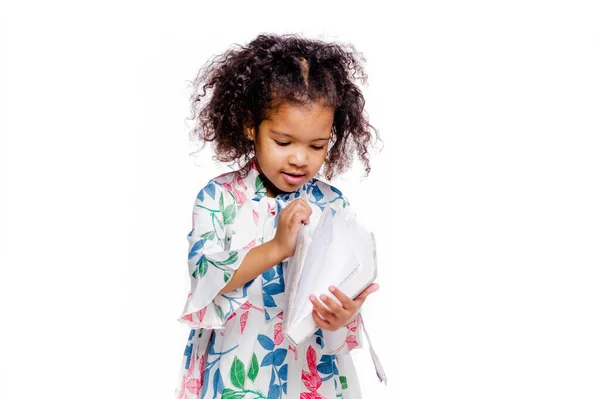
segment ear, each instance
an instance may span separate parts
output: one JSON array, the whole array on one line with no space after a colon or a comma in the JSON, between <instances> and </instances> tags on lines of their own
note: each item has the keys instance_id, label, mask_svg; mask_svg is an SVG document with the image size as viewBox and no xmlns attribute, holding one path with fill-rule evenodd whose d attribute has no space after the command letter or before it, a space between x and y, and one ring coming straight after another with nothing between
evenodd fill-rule
<instances>
[{"instance_id":1,"label":"ear","mask_svg":"<svg viewBox=\"0 0 600 399\"><path fill-rule=\"evenodd\" d=\"M244 129L244 133L246 136L250 141L254 141L255 139L255 128L253 127L247 127Z\"/></svg>"}]
</instances>

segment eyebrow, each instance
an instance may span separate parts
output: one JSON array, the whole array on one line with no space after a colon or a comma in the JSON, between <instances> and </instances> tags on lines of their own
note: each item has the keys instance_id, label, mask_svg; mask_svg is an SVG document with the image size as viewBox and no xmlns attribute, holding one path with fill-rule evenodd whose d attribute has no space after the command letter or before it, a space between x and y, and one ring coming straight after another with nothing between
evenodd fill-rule
<instances>
[{"instance_id":1,"label":"eyebrow","mask_svg":"<svg viewBox=\"0 0 600 399\"><path fill-rule=\"evenodd\" d=\"M276 131L271 129L271 132L276 134L285 136L293 138L293 136L289 134L281 132ZM325 138L320 138L312 140L313 142L316 141L328 141L329 139L329 137Z\"/></svg>"}]
</instances>

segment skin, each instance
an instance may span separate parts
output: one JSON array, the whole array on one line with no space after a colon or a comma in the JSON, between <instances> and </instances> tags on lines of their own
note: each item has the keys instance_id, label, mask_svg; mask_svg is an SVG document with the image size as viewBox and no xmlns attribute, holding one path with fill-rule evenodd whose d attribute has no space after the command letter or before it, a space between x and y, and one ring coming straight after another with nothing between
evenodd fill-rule
<instances>
[{"instance_id":1,"label":"skin","mask_svg":"<svg viewBox=\"0 0 600 399\"><path fill-rule=\"evenodd\" d=\"M249 127L246 131L247 137L254 142L258 170L265 178L267 196L274 197L283 193L295 191L318 173L326 158L334 117L334 109L319 104L303 107L290 104L283 104L270 113L269 117L261 122L257 130ZM313 296L309 297L314 306L313 317L319 327L326 330L334 331L348 324L357 314L367 296L374 292L380 287L376 284L371 284L353 300L334 287L330 287L330 291L339 300L339 304L327 296L322 296L323 303ZM308 224L312 209L303 199L297 199L281 211L275 236L270 243L278 258L286 259L294 254L299 230L302 224ZM291 183L285 180L284 173L303 175L297 183Z\"/></svg>"},{"instance_id":2,"label":"skin","mask_svg":"<svg viewBox=\"0 0 600 399\"><path fill-rule=\"evenodd\" d=\"M269 114L269 118L262 121L257 132L252 128L248 130L247 134L250 140L254 141L255 151L259 171L266 179L267 195L271 197L287 192L295 191L317 174L325 160L333 123L334 113L332 108L315 105L309 108L301 107L288 104L283 104ZM288 183L283 176L284 172L303 175L302 180L295 184Z\"/></svg>"}]
</instances>

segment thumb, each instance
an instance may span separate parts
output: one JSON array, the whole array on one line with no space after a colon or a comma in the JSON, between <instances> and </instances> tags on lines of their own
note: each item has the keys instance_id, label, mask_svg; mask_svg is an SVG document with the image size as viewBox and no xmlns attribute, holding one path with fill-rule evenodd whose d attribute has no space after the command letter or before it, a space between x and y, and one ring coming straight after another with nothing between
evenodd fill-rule
<instances>
[{"instance_id":1,"label":"thumb","mask_svg":"<svg viewBox=\"0 0 600 399\"><path fill-rule=\"evenodd\" d=\"M379 285L376 283L372 283L355 298L358 300L364 301L365 300L367 296L376 291L379 289Z\"/></svg>"}]
</instances>

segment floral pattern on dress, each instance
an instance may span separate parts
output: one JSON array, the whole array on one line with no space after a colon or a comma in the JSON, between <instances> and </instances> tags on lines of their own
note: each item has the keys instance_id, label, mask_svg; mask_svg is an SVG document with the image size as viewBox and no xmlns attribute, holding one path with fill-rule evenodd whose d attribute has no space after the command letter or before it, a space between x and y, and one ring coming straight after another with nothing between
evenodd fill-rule
<instances>
[{"instance_id":1,"label":"floral pattern on dress","mask_svg":"<svg viewBox=\"0 0 600 399\"><path fill-rule=\"evenodd\" d=\"M306 341L295 347L286 339L282 331L285 303L285 274L287 259L271 268L241 287L219 295L250 249L272 239L275 235L279 213L292 201L304 194L313 211L309 225L315 226L325 206L329 204L334 212L349 206L348 201L338 189L314 177L296 191L271 198L267 196L263 181L253 161L245 178L239 171L228 172L210 180L198 193L192 213L192 229L188 235L188 264L191 286L180 320L191 328L180 370L180 379L176 393L176 399L252 399L256 398L283 399L341 398L356 399L362 397L350 353L353 348L362 347L360 312L352 322L334 332L318 330Z\"/></svg>"}]
</instances>

